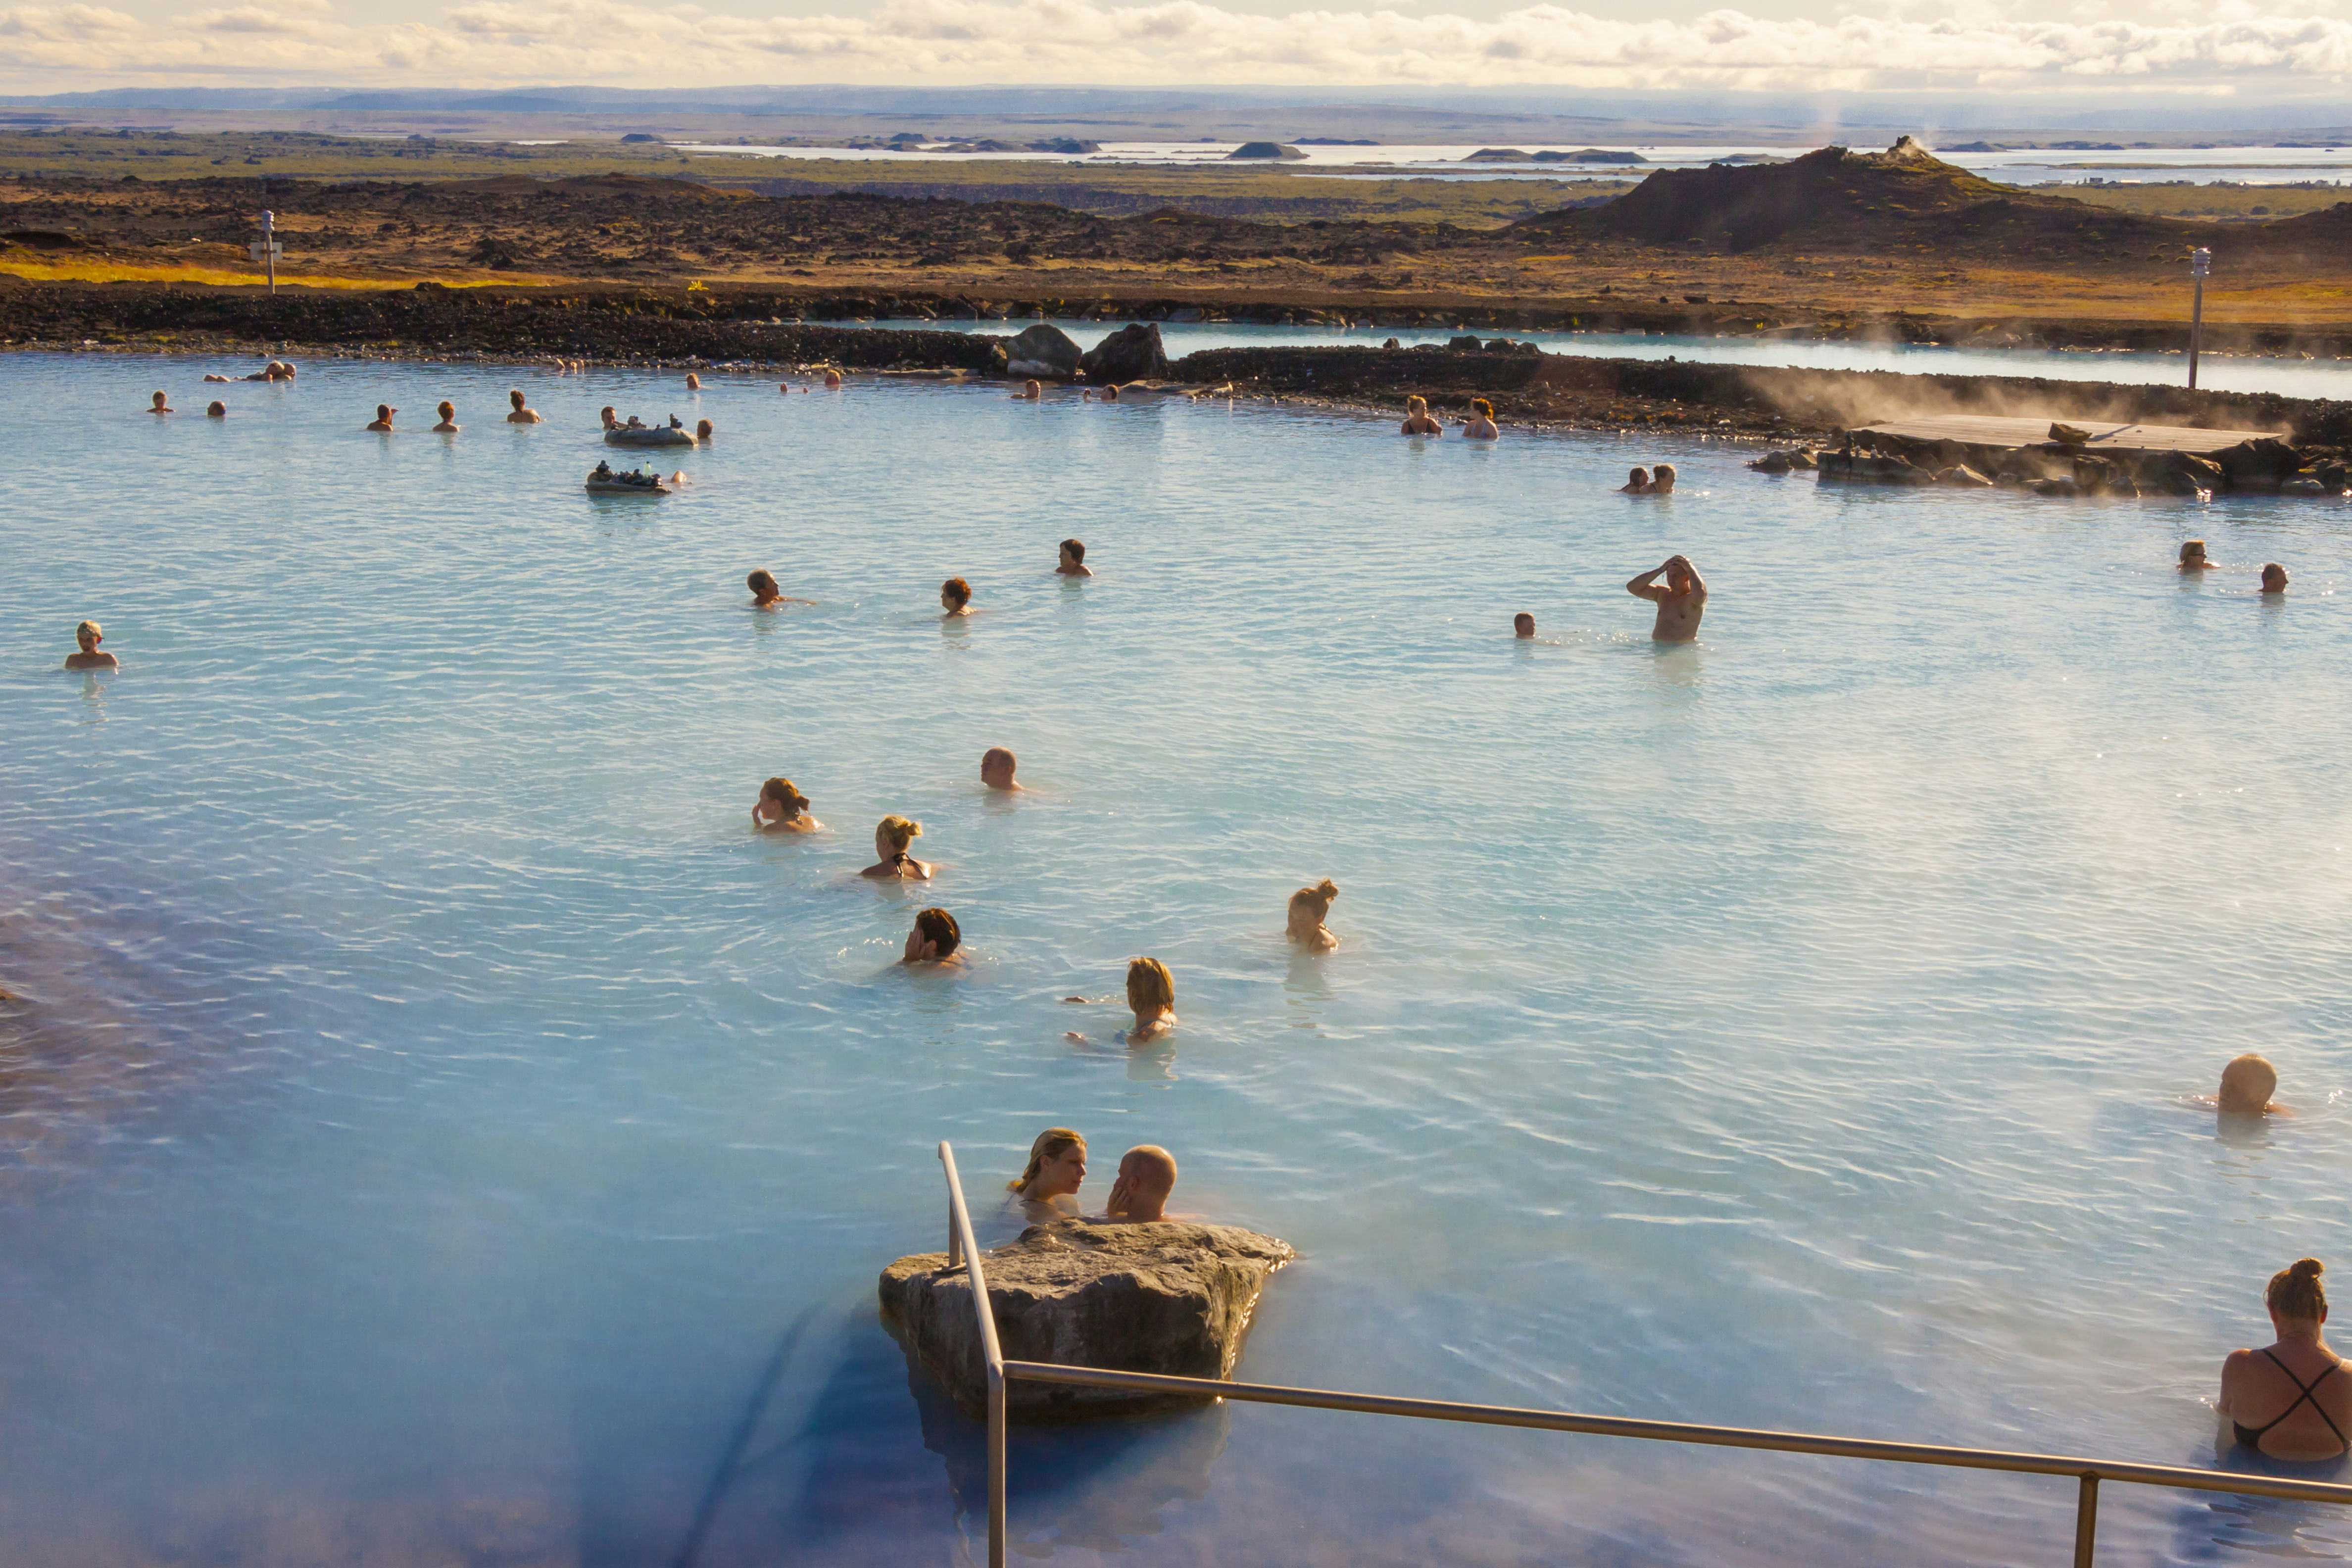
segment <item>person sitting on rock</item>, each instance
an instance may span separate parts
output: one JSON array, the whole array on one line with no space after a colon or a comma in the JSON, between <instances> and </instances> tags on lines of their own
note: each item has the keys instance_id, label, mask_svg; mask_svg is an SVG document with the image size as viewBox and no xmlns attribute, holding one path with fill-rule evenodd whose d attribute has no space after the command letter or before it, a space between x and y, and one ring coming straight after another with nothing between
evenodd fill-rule
<instances>
[{"instance_id":1,"label":"person sitting on rock","mask_svg":"<svg viewBox=\"0 0 2352 1568\"><path fill-rule=\"evenodd\" d=\"M1084 564L1086 545L1075 537L1060 542L1056 574L1067 577L1091 577L1094 574Z\"/></svg>"},{"instance_id":2,"label":"person sitting on rock","mask_svg":"<svg viewBox=\"0 0 2352 1568\"><path fill-rule=\"evenodd\" d=\"M877 879L929 879L937 868L912 856L908 847L913 838L923 834L921 824L893 814L885 817L877 826L875 837L877 863L862 870L861 876Z\"/></svg>"},{"instance_id":3,"label":"person sitting on rock","mask_svg":"<svg viewBox=\"0 0 2352 1568\"><path fill-rule=\"evenodd\" d=\"M1646 468L1637 466L1630 469L1628 483L1619 489L1619 493L1640 495L1649 493L1651 487L1651 477Z\"/></svg>"},{"instance_id":4,"label":"person sitting on rock","mask_svg":"<svg viewBox=\"0 0 2352 1568\"><path fill-rule=\"evenodd\" d=\"M207 417L223 418L228 414L226 403L216 400L208 404L206 411Z\"/></svg>"},{"instance_id":5,"label":"person sitting on rock","mask_svg":"<svg viewBox=\"0 0 2352 1568\"><path fill-rule=\"evenodd\" d=\"M1327 878L1315 887L1299 889L1289 899L1286 914L1286 939L1312 954L1332 951L1340 943L1323 923L1339 891L1335 883Z\"/></svg>"},{"instance_id":6,"label":"person sitting on rock","mask_svg":"<svg viewBox=\"0 0 2352 1568\"><path fill-rule=\"evenodd\" d=\"M1686 557L1677 554L1657 568L1640 574L1626 584L1628 592L1657 605L1652 638L1657 642L1687 642L1696 640L1708 596L1706 586Z\"/></svg>"},{"instance_id":7,"label":"person sitting on rock","mask_svg":"<svg viewBox=\"0 0 2352 1568\"><path fill-rule=\"evenodd\" d=\"M2205 541L2193 539L2184 542L2179 549L2179 570L2184 574L2217 568L2219 564L2209 558Z\"/></svg>"},{"instance_id":8,"label":"person sitting on rock","mask_svg":"<svg viewBox=\"0 0 2352 1568\"><path fill-rule=\"evenodd\" d=\"M906 942L901 963L907 964L926 963L963 966L960 930L952 915L942 909L932 907L919 911Z\"/></svg>"},{"instance_id":9,"label":"person sitting on rock","mask_svg":"<svg viewBox=\"0 0 2352 1568\"><path fill-rule=\"evenodd\" d=\"M1442 437L1444 430L1443 425L1430 415L1425 396L1415 395L1408 397L1406 416L1400 427L1401 433L1410 436L1423 436Z\"/></svg>"},{"instance_id":10,"label":"person sitting on rock","mask_svg":"<svg viewBox=\"0 0 2352 1568\"><path fill-rule=\"evenodd\" d=\"M2218 1111L2226 1115L2247 1115L2288 1114L2272 1100L2279 1082L2275 1068L2259 1054L2247 1053L2238 1056L2225 1065L2217 1092L2210 1101Z\"/></svg>"},{"instance_id":11,"label":"person sitting on rock","mask_svg":"<svg viewBox=\"0 0 2352 1568\"><path fill-rule=\"evenodd\" d=\"M2286 569L2279 563L2270 562L2262 568L2261 593L2267 595L2283 595L2288 587L2289 580Z\"/></svg>"},{"instance_id":12,"label":"person sitting on rock","mask_svg":"<svg viewBox=\"0 0 2352 1568\"><path fill-rule=\"evenodd\" d=\"M1040 1225L1081 1217L1076 1197L1087 1172L1087 1147L1085 1138L1074 1129L1057 1127L1045 1130L1034 1142L1029 1159L1021 1176L1006 1184L1028 1222Z\"/></svg>"},{"instance_id":13,"label":"person sitting on rock","mask_svg":"<svg viewBox=\"0 0 2352 1568\"><path fill-rule=\"evenodd\" d=\"M460 427L454 419L454 404L445 400L438 405L437 411L441 421L431 428L433 433L458 433Z\"/></svg>"},{"instance_id":14,"label":"person sitting on rock","mask_svg":"<svg viewBox=\"0 0 2352 1568\"><path fill-rule=\"evenodd\" d=\"M1179 1022L1173 1011L1173 984L1171 973L1162 962L1147 956L1131 959L1126 977L1127 999L1136 1021L1125 1037L1129 1045L1143 1043L1167 1035Z\"/></svg>"},{"instance_id":15,"label":"person sitting on rock","mask_svg":"<svg viewBox=\"0 0 2352 1568\"><path fill-rule=\"evenodd\" d=\"M981 776L985 788L994 792L1008 793L1023 793L1025 788L1015 780L1016 757L1009 748L992 747L984 752L981 762Z\"/></svg>"},{"instance_id":16,"label":"person sitting on rock","mask_svg":"<svg viewBox=\"0 0 2352 1568\"><path fill-rule=\"evenodd\" d=\"M117 656L100 650L102 635L99 623L88 619L78 624L75 633L79 651L67 656L62 668L68 670L112 669L121 668Z\"/></svg>"},{"instance_id":17,"label":"person sitting on rock","mask_svg":"<svg viewBox=\"0 0 2352 1568\"><path fill-rule=\"evenodd\" d=\"M751 813L755 828L805 833L819 831L824 826L805 812L811 801L798 792L789 778L779 776L765 780Z\"/></svg>"},{"instance_id":18,"label":"person sitting on rock","mask_svg":"<svg viewBox=\"0 0 2352 1568\"><path fill-rule=\"evenodd\" d=\"M1660 463L1654 467L1647 493L1660 495L1673 493L1676 481L1676 471L1671 464Z\"/></svg>"},{"instance_id":19,"label":"person sitting on rock","mask_svg":"<svg viewBox=\"0 0 2352 1568\"><path fill-rule=\"evenodd\" d=\"M1520 639L1533 639L1537 635L1536 620L1530 613L1519 612L1514 618L1515 637Z\"/></svg>"},{"instance_id":20,"label":"person sitting on rock","mask_svg":"<svg viewBox=\"0 0 2352 1568\"><path fill-rule=\"evenodd\" d=\"M365 430L382 433L392 433L394 429L393 419L397 411L394 406L386 405L378 405L376 419L365 426Z\"/></svg>"},{"instance_id":21,"label":"person sitting on rock","mask_svg":"<svg viewBox=\"0 0 2352 1568\"><path fill-rule=\"evenodd\" d=\"M1464 426L1465 438L1475 439L1496 439L1499 436L1499 429L1493 418L1493 405L1486 398L1473 398L1470 403L1471 417Z\"/></svg>"},{"instance_id":22,"label":"person sitting on rock","mask_svg":"<svg viewBox=\"0 0 2352 1568\"><path fill-rule=\"evenodd\" d=\"M1157 1145L1140 1145L1128 1151L1122 1158L1105 1210L1105 1218L1115 1223L1139 1224L1161 1222L1166 1219L1165 1206L1178 1177L1178 1166L1170 1152Z\"/></svg>"},{"instance_id":23,"label":"person sitting on rock","mask_svg":"<svg viewBox=\"0 0 2352 1568\"><path fill-rule=\"evenodd\" d=\"M521 389L513 389L509 394L511 411L506 417L506 423L520 425L534 425L542 422L541 416L527 407L525 395Z\"/></svg>"},{"instance_id":24,"label":"person sitting on rock","mask_svg":"<svg viewBox=\"0 0 2352 1568\"><path fill-rule=\"evenodd\" d=\"M957 575L947 580L942 584L940 593L940 602L944 610L944 618L951 618L969 615L972 592L968 581Z\"/></svg>"},{"instance_id":25,"label":"person sitting on rock","mask_svg":"<svg viewBox=\"0 0 2352 1568\"><path fill-rule=\"evenodd\" d=\"M149 413L159 416L165 416L175 414L175 410L169 406L167 395L164 391L159 390L152 393Z\"/></svg>"}]
</instances>

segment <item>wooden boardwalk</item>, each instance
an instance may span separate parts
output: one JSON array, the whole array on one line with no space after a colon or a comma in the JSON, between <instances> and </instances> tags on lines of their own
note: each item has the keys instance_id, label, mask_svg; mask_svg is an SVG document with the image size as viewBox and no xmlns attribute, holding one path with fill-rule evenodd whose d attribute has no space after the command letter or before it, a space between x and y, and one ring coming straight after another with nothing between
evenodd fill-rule
<instances>
[{"instance_id":1,"label":"wooden boardwalk","mask_svg":"<svg viewBox=\"0 0 2352 1568\"><path fill-rule=\"evenodd\" d=\"M2207 456L2252 439L2284 437L2282 432L2168 426L2070 419L2062 422L2088 433L2084 451L2177 451ZM1858 427L1855 433L1875 433L1916 440L1948 440L1996 447L2016 447L2050 443L2052 419L1959 415L1886 421Z\"/></svg>"}]
</instances>

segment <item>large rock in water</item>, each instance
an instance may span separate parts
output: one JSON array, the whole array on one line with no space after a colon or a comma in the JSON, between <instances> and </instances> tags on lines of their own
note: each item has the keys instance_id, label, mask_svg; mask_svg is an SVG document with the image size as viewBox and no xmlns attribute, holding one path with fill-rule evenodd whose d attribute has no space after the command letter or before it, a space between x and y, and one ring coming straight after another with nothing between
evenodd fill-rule
<instances>
[{"instance_id":1,"label":"large rock in water","mask_svg":"<svg viewBox=\"0 0 2352 1568\"><path fill-rule=\"evenodd\" d=\"M1007 374L1016 376L1069 379L1080 366L1081 352L1074 341L1057 328L1046 323L1037 323L1024 330L1007 346Z\"/></svg>"},{"instance_id":2,"label":"large rock in water","mask_svg":"<svg viewBox=\"0 0 2352 1568\"><path fill-rule=\"evenodd\" d=\"M1169 367L1159 326L1155 323L1129 323L1104 339L1084 355L1079 364L1089 383L1097 385L1165 377Z\"/></svg>"},{"instance_id":3,"label":"large rock in water","mask_svg":"<svg viewBox=\"0 0 2352 1568\"><path fill-rule=\"evenodd\" d=\"M1297 1255L1281 1240L1235 1227L1169 1221L1138 1225L1084 1222L1030 1227L1015 1241L982 1258L1003 1353L1005 1358L1215 1379L1231 1377L1265 1279ZM939 1252L902 1258L885 1269L879 1282L880 1304L915 1353L969 1412L984 1412L987 1384L968 1274ZM1014 1380L1007 1387L1008 1415L1028 1420L1168 1404L1166 1397Z\"/></svg>"}]
</instances>

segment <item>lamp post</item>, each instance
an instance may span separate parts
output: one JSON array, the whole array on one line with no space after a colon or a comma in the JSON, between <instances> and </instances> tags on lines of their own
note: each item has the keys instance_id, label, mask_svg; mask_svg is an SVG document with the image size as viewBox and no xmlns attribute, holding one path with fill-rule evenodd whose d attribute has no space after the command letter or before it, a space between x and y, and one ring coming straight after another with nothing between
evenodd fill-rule
<instances>
[{"instance_id":1,"label":"lamp post","mask_svg":"<svg viewBox=\"0 0 2352 1568\"><path fill-rule=\"evenodd\" d=\"M2189 364L2189 389L2197 388L2199 359L2201 343L2201 325L2202 300L2205 279L2209 274L2211 258L2210 248L2200 247L2193 250L2190 257L2194 289Z\"/></svg>"},{"instance_id":2,"label":"lamp post","mask_svg":"<svg viewBox=\"0 0 2352 1568\"><path fill-rule=\"evenodd\" d=\"M266 262L270 294L274 297L276 290L275 262L282 254L282 244L274 237L274 214L268 210L263 210L259 215L262 237L260 241L249 247L249 253L253 259Z\"/></svg>"}]
</instances>

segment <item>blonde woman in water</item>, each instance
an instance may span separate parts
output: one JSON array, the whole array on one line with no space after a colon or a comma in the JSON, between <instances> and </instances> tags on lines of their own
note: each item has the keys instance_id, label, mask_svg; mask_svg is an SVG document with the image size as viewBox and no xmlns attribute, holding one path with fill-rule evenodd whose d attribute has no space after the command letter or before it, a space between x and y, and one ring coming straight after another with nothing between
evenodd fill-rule
<instances>
[{"instance_id":1,"label":"blonde woman in water","mask_svg":"<svg viewBox=\"0 0 2352 1568\"><path fill-rule=\"evenodd\" d=\"M1179 1021L1173 1011L1173 984L1171 973L1160 960L1140 956L1130 961L1126 980L1127 999L1136 1021L1125 1037L1130 1045L1154 1040L1169 1033Z\"/></svg>"},{"instance_id":2,"label":"blonde woman in water","mask_svg":"<svg viewBox=\"0 0 2352 1568\"><path fill-rule=\"evenodd\" d=\"M1314 888L1301 888L1291 896L1287 909L1286 939L1311 953L1322 953L1337 948L1339 940L1323 923L1339 891L1335 883L1327 878Z\"/></svg>"},{"instance_id":3,"label":"blonde woman in water","mask_svg":"<svg viewBox=\"0 0 2352 1568\"><path fill-rule=\"evenodd\" d=\"M1049 1128L1034 1140L1027 1164L1021 1176L1006 1184L1028 1223L1040 1224L1081 1217L1076 1196L1087 1173L1087 1144L1081 1133L1068 1128Z\"/></svg>"},{"instance_id":4,"label":"blonde woman in water","mask_svg":"<svg viewBox=\"0 0 2352 1568\"><path fill-rule=\"evenodd\" d=\"M936 867L915 858L908 851L912 839L923 834L920 823L894 815L884 817L875 831L877 863L862 870L861 876L880 879L930 879Z\"/></svg>"}]
</instances>

